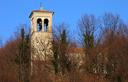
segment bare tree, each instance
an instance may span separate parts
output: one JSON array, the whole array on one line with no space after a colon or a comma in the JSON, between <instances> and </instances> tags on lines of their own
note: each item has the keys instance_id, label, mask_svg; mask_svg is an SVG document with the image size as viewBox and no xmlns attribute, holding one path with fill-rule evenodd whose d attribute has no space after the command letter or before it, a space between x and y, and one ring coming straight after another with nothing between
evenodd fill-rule
<instances>
[{"instance_id":1,"label":"bare tree","mask_svg":"<svg viewBox=\"0 0 128 82\"><path fill-rule=\"evenodd\" d=\"M103 18L102 27L102 42L99 46L100 50L100 54L96 55L98 56L98 55L102 56L102 58L98 57L100 60L97 60L100 62L97 62L98 69L102 71L100 71L97 73L104 74L105 74L107 78L111 79L112 81L113 82L122 82L124 81L124 77L128 76L127 75L127 73L122 73L126 70L124 69L127 69L127 65L124 65L126 61L123 60L127 60L127 54L126 56L127 50L126 52L127 47L125 46L127 43L127 32L126 34L127 29L127 25L121 21L120 17L118 15L114 15L111 13L106 13Z\"/></svg>"},{"instance_id":2,"label":"bare tree","mask_svg":"<svg viewBox=\"0 0 128 82\"><path fill-rule=\"evenodd\" d=\"M3 45L3 43L1 37L0 38L0 49Z\"/></svg>"},{"instance_id":3,"label":"bare tree","mask_svg":"<svg viewBox=\"0 0 128 82\"><path fill-rule=\"evenodd\" d=\"M94 48L94 42L95 44L94 39L94 33L95 33L97 28L96 25L96 18L92 15L86 15L82 16L78 24L78 26L80 30L80 36L82 43L83 46L85 50L85 65L87 70L90 71L92 70L90 69L92 69L90 65L92 61L91 58L92 60L91 56L92 57L91 53L90 53L92 48Z\"/></svg>"},{"instance_id":4,"label":"bare tree","mask_svg":"<svg viewBox=\"0 0 128 82\"><path fill-rule=\"evenodd\" d=\"M54 39L53 37L53 52L54 58L53 62L55 70L55 73L62 72L60 73L64 74L68 71L69 73L71 66L70 68L71 63L69 59L69 53L68 49L69 51L69 46L70 44L67 30L66 29L67 27L64 23L62 24L54 27L56 27L56 30L53 35Z\"/></svg>"},{"instance_id":5,"label":"bare tree","mask_svg":"<svg viewBox=\"0 0 128 82\"><path fill-rule=\"evenodd\" d=\"M94 34L96 30L96 18L92 15L86 15L82 16L78 24L78 26L80 30L80 35L82 42L83 46L87 49L88 48L92 48L94 45Z\"/></svg>"}]
</instances>

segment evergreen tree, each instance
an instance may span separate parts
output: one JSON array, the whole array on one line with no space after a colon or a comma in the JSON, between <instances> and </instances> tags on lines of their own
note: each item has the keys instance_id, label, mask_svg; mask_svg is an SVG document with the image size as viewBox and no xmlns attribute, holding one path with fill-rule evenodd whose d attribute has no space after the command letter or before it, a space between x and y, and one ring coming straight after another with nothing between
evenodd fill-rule
<instances>
[{"instance_id":1,"label":"evergreen tree","mask_svg":"<svg viewBox=\"0 0 128 82\"><path fill-rule=\"evenodd\" d=\"M19 82L29 82L30 78L30 57L31 59L30 54L30 45L29 38L29 34L26 34L24 28L22 28L21 31L21 35L19 43L19 53L16 58L15 61L16 63L19 67Z\"/></svg>"}]
</instances>

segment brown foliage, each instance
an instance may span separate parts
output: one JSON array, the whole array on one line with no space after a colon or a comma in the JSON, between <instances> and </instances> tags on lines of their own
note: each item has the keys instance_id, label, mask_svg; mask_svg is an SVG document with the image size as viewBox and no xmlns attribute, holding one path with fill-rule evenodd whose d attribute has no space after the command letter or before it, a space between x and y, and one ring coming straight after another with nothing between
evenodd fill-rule
<instances>
[{"instance_id":1,"label":"brown foliage","mask_svg":"<svg viewBox=\"0 0 128 82\"><path fill-rule=\"evenodd\" d=\"M87 17L89 16L85 16L86 20L84 19L81 20L80 26L84 28L85 29L80 32L85 33L85 35L90 35L90 38L86 37L86 39L90 39L87 43L85 42L83 48L77 48L77 46L70 43L66 33L65 29L59 30L55 37L54 38L53 48L54 58L52 62L36 61L34 62L35 68L33 69L36 69L35 73L31 72L32 73L31 78L31 82L127 82L128 80L128 73L127 68L128 70L128 63L127 65L128 59L128 26L120 21L120 18L111 14L105 14L105 17L103 17L102 32L100 36L100 40L97 40L97 41L101 41L96 43L96 41L93 35L95 31L95 21L93 16ZM17 38L7 42L1 49L0 47L0 82L18 82L19 76L19 67L16 62L17 62L16 59L18 55L20 52L19 47L21 39ZM75 60L71 60L74 58L68 58L71 57L70 54L78 53L78 52L82 55L86 55L87 58L86 57L84 61L86 65L85 67L84 65L80 68L75 68L76 64L78 64ZM48 64L49 64L53 63L54 61L54 66L52 67L56 73L55 75L53 72L49 71L48 72L49 68ZM83 72L83 68L85 71L86 67L90 69ZM63 29L64 25L58 27L62 27ZM84 40L82 36L81 38ZM86 50L88 50L87 52L86 54ZM88 62L86 59L88 58ZM84 46L86 45L87 47Z\"/></svg>"},{"instance_id":2,"label":"brown foliage","mask_svg":"<svg viewBox=\"0 0 128 82\"><path fill-rule=\"evenodd\" d=\"M12 40L8 42L4 47L0 49L0 80L3 82L7 82L14 81L12 82L18 81L17 76L17 67L15 63L15 55L18 54L18 50L17 46L16 46L18 42L16 41L18 40Z\"/></svg>"}]
</instances>

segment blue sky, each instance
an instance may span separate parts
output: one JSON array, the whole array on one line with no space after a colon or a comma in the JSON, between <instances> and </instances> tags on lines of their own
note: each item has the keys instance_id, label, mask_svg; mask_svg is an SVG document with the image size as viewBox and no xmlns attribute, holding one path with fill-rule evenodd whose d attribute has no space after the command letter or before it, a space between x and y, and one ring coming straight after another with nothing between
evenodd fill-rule
<instances>
[{"instance_id":1,"label":"blue sky","mask_svg":"<svg viewBox=\"0 0 128 82\"><path fill-rule=\"evenodd\" d=\"M75 29L77 26L78 21L82 15L87 14L93 14L98 17L103 15L106 12L112 12L112 13L120 15L121 18L128 23L128 0L1 0L0 3L0 39L4 40L2 41L4 42L8 40L14 33L17 29L17 27L23 24L25 24L29 26L29 18L28 18L31 11L34 10L39 9L40 3L41 1L45 10L51 10L55 12L55 14L53 18L53 25L55 24L59 24L63 22L64 22L69 25L70 30Z\"/></svg>"}]
</instances>

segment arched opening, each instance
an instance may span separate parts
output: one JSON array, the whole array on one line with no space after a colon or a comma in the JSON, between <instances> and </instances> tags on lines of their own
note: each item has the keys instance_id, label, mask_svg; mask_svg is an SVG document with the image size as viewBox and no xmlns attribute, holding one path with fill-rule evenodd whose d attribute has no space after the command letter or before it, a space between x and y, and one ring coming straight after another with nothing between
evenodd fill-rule
<instances>
[{"instance_id":1,"label":"arched opening","mask_svg":"<svg viewBox=\"0 0 128 82\"><path fill-rule=\"evenodd\" d=\"M49 20L48 19L44 19L44 32L47 32L48 30L48 24Z\"/></svg>"},{"instance_id":2,"label":"arched opening","mask_svg":"<svg viewBox=\"0 0 128 82\"><path fill-rule=\"evenodd\" d=\"M37 20L37 30L38 32L42 30L42 21L39 17Z\"/></svg>"}]
</instances>

